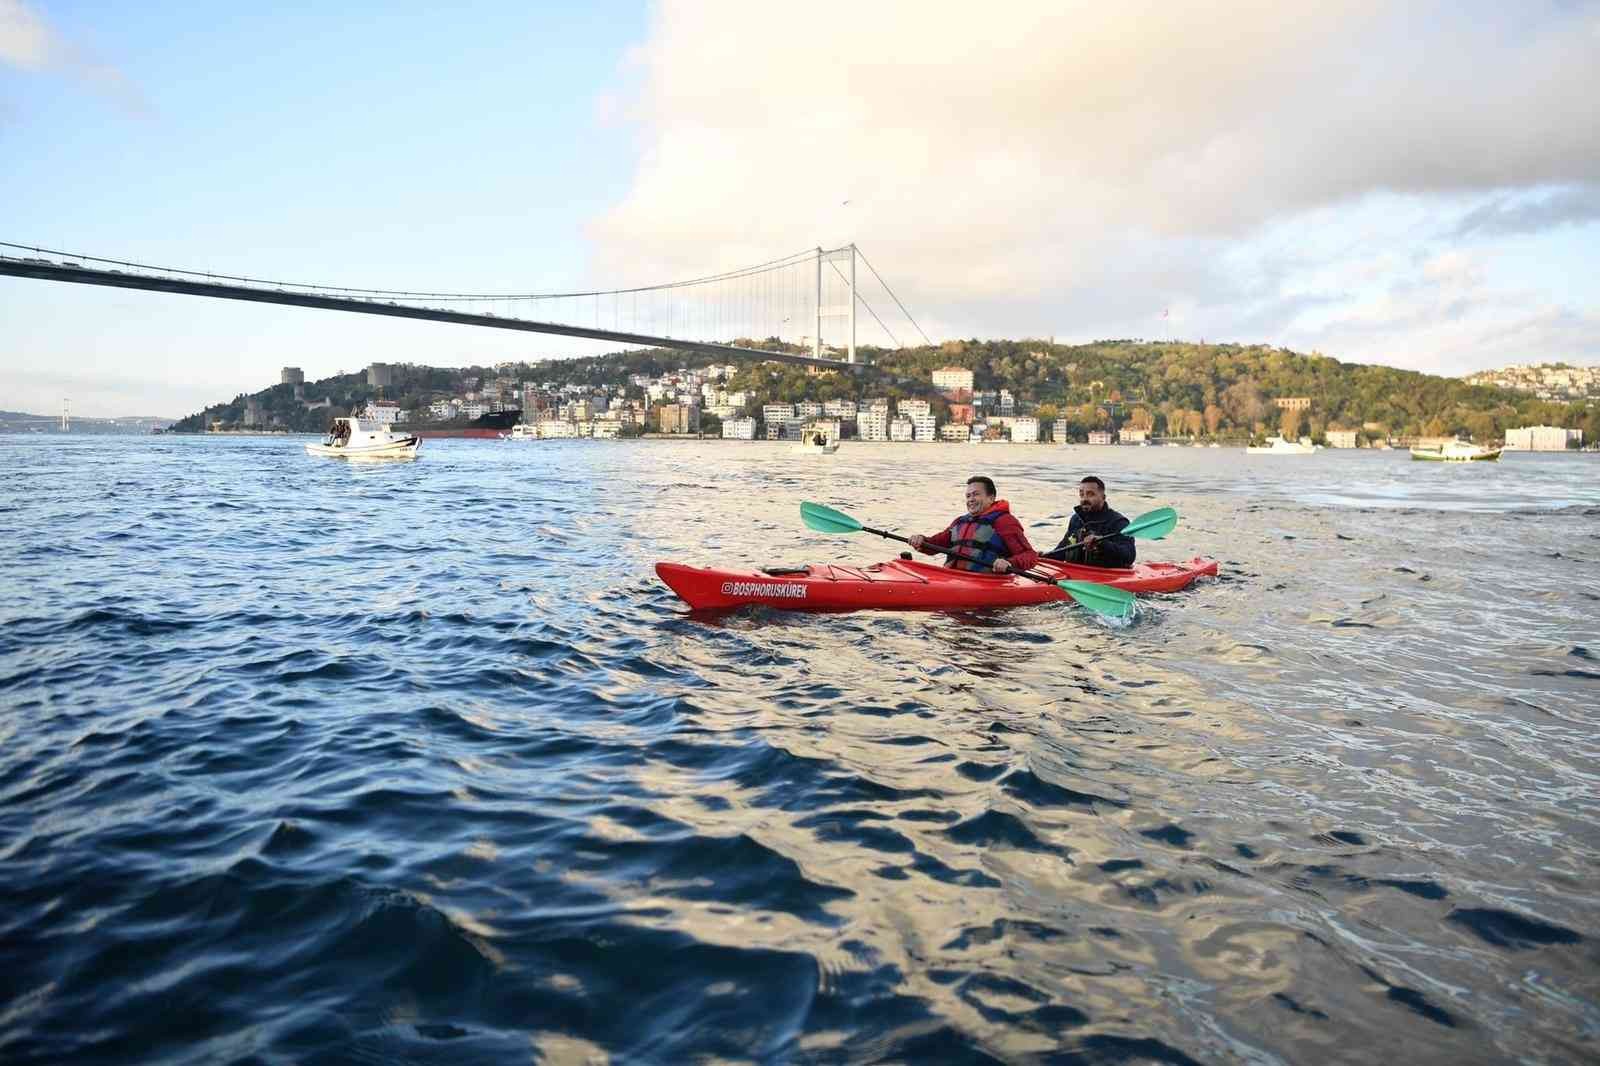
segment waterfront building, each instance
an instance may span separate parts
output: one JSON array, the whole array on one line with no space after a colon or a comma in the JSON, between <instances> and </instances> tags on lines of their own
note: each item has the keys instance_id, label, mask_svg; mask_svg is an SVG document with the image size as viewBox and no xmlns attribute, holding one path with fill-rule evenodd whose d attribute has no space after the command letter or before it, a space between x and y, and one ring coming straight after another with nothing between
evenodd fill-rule
<instances>
[{"instance_id":1,"label":"waterfront building","mask_svg":"<svg viewBox=\"0 0 1600 1066\"><path fill-rule=\"evenodd\" d=\"M966 442L970 436L970 427L964 423L949 422L939 428L939 436L941 440L952 442Z\"/></svg>"},{"instance_id":2,"label":"waterfront building","mask_svg":"<svg viewBox=\"0 0 1600 1066\"><path fill-rule=\"evenodd\" d=\"M1124 427L1120 432L1119 437L1120 443L1126 445L1134 445L1148 442L1149 430L1140 428Z\"/></svg>"},{"instance_id":3,"label":"waterfront building","mask_svg":"<svg viewBox=\"0 0 1600 1066\"><path fill-rule=\"evenodd\" d=\"M935 418L930 412L911 417L914 428L914 439L919 442L931 442L937 440Z\"/></svg>"},{"instance_id":4,"label":"waterfront building","mask_svg":"<svg viewBox=\"0 0 1600 1066\"><path fill-rule=\"evenodd\" d=\"M698 405L676 403L663 405L658 408L658 424L661 433L685 434L699 432L700 410Z\"/></svg>"},{"instance_id":5,"label":"waterfront building","mask_svg":"<svg viewBox=\"0 0 1600 1066\"><path fill-rule=\"evenodd\" d=\"M1583 430L1540 425L1506 430L1504 446L1506 450L1531 451L1564 451L1571 447L1581 447L1583 436Z\"/></svg>"},{"instance_id":6,"label":"waterfront building","mask_svg":"<svg viewBox=\"0 0 1600 1066\"><path fill-rule=\"evenodd\" d=\"M914 425L909 417L895 417L889 424L889 440L899 442L911 442L914 438Z\"/></svg>"},{"instance_id":7,"label":"waterfront building","mask_svg":"<svg viewBox=\"0 0 1600 1066\"><path fill-rule=\"evenodd\" d=\"M880 408L874 407L857 413L857 434L860 439L866 441L888 441L888 426L889 418L887 406Z\"/></svg>"},{"instance_id":8,"label":"waterfront building","mask_svg":"<svg viewBox=\"0 0 1600 1066\"><path fill-rule=\"evenodd\" d=\"M756 433L756 419L747 417L723 419L721 432L724 439L754 441Z\"/></svg>"},{"instance_id":9,"label":"waterfront building","mask_svg":"<svg viewBox=\"0 0 1600 1066\"><path fill-rule=\"evenodd\" d=\"M1070 423L1065 419L1057 419L1053 424L1053 430L1054 440L1058 443L1067 443L1070 431Z\"/></svg>"},{"instance_id":10,"label":"waterfront building","mask_svg":"<svg viewBox=\"0 0 1600 1066\"><path fill-rule=\"evenodd\" d=\"M1009 425L1011 442L1020 443L1037 443L1039 439L1039 424L1036 418L1024 416L1011 418Z\"/></svg>"},{"instance_id":11,"label":"waterfront building","mask_svg":"<svg viewBox=\"0 0 1600 1066\"><path fill-rule=\"evenodd\" d=\"M1114 436L1111 432L1102 430L1097 430L1088 432L1088 443L1092 445L1110 445L1114 443Z\"/></svg>"},{"instance_id":12,"label":"waterfront building","mask_svg":"<svg viewBox=\"0 0 1600 1066\"><path fill-rule=\"evenodd\" d=\"M536 425L536 431L538 439L568 439L577 437L577 427L572 423L564 420L552 419L540 420Z\"/></svg>"},{"instance_id":13,"label":"waterfront building","mask_svg":"<svg viewBox=\"0 0 1600 1066\"><path fill-rule=\"evenodd\" d=\"M901 399L896 406L896 411L898 415L914 419L921 415L927 415L932 411L929 401L917 399Z\"/></svg>"},{"instance_id":14,"label":"waterfront building","mask_svg":"<svg viewBox=\"0 0 1600 1066\"><path fill-rule=\"evenodd\" d=\"M807 419L820 417L824 412L824 404L817 402L806 401L795 404L794 408L796 416Z\"/></svg>"},{"instance_id":15,"label":"waterfront building","mask_svg":"<svg viewBox=\"0 0 1600 1066\"><path fill-rule=\"evenodd\" d=\"M1328 429L1325 434L1327 446L1331 449L1356 449L1356 430Z\"/></svg>"}]
</instances>

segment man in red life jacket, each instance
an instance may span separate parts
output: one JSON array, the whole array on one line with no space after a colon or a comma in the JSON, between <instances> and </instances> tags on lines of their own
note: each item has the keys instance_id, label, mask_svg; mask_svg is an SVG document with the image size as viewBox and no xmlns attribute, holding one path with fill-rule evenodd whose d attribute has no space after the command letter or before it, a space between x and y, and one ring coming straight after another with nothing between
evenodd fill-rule
<instances>
[{"instance_id":1,"label":"man in red life jacket","mask_svg":"<svg viewBox=\"0 0 1600 1066\"><path fill-rule=\"evenodd\" d=\"M966 570L1004 573L1012 570L1027 570L1040 558L1029 542L1020 523L1010 512L1007 500L996 500L996 486L990 478L976 475L966 482L966 513L954 520L946 530L932 536L913 535L908 539L912 547L925 554L937 554L942 549L955 549L945 565Z\"/></svg>"}]
</instances>

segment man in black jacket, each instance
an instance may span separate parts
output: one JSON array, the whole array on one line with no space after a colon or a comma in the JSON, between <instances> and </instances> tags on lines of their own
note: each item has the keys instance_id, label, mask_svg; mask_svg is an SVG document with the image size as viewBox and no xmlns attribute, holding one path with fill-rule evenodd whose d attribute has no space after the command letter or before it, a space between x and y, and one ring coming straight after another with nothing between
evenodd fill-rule
<instances>
[{"instance_id":1,"label":"man in black jacket","mask_svg":"<svg viewBox=\"0 0 1600 1066\"><path fill-rule=\"evenodd\" d=\"M1103 480L1091 474L1083 478L1079 486L1080 504L1075 508L1066 534L1055 548L1041 557L1077 564L1104 567L1130 567L1137 557L1134 539L1119 533L1130 522L1127 518L1107 506Z\"/></svg>"}]
</instances>

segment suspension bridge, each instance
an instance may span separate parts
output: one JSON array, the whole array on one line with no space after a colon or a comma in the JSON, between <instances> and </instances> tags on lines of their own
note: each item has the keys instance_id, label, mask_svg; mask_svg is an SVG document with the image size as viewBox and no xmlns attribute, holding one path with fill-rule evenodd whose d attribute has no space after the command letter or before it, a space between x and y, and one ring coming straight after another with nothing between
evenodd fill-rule
<instances>
[{"instance_id":1,"label":"suspension bridge","mask_svg":"<svg viewBox=\"0 0 1600 1066\"><path fill-rule=\"evenodd\" d=\"M858 347L904 347L900 337L932 344L885 280L855 244L829 249L819 247L748 267L676 282L585 292L507 293L434 292L364 288L271 280L159 266L0 241L0 275L433 321L612 342L631 347L657 347L731 358L752 358L831 367L860 366ZM776 339L792 350L771 351L753 346Z\"/></svg>"}]
</instances>

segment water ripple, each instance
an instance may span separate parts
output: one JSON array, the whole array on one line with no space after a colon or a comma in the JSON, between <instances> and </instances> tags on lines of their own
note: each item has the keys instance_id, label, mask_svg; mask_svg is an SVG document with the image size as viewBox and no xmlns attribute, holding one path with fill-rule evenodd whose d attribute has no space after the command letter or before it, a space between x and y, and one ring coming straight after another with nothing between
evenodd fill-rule
<instances>
[{"instance_id":1,"label":"water ripple","mask_svg":"<svg viewBox=\"0 0 1600 1066\"><path fill-rule=\"evenodd\" d=\"M1373 453L1258 465L1215 450L861 447L820 464L769 445L430 442L419 463L355 468L307 459L293 440L0 437L0 1055L7 1061L633 1061L1002 1062L1581 1061L1600 1040L1600 745L1594 737L1597 484L1588 456L1516 456L1489 470L1446 470ZM1091 463L1126 513L1172 504L1184 521L1148 558L1221 557L1223 574L1186 592L1146 599L1134 624L1112 628L1059 604L994 613L805 615L763 610L693 617L649 573L656 558L748 565L883 558L881 543L813 535L796 520L798 502L817 499L904 532L939 528L975 462L998 479L1037 542L1052 542Z\"/></svg>"}]
</instances>

